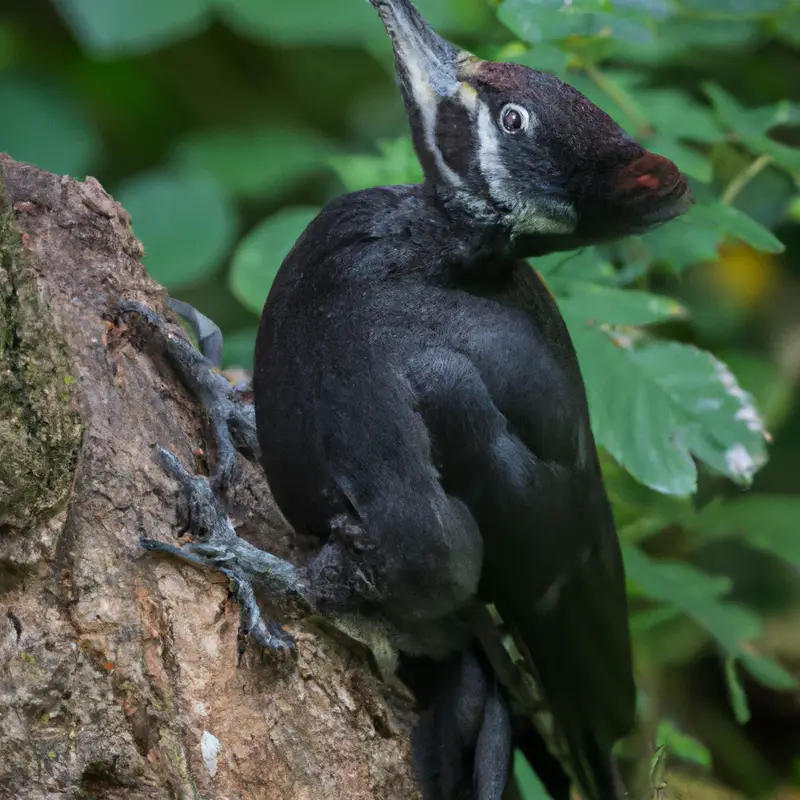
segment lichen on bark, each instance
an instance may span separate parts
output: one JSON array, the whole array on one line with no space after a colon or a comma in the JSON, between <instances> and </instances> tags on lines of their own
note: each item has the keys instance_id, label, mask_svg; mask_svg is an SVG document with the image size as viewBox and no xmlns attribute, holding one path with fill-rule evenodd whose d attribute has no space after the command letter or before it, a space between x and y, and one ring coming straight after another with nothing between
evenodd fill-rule
<instances>
[{"instance_id":1,"label":"lichen on bark","mask_svg":"<svg viewBox=\"0 0 800 800\"><path fill-rule=\"evenodd\" d=\"M0 182L0 531L27 528L47 514L51 514L67 500L80 444L80 420L73 407L73 377L64 344L50 319L38 289L36 278L26 261L15 223L14 211L4 196L4 187Z\"/></svg>"}]
</instances>

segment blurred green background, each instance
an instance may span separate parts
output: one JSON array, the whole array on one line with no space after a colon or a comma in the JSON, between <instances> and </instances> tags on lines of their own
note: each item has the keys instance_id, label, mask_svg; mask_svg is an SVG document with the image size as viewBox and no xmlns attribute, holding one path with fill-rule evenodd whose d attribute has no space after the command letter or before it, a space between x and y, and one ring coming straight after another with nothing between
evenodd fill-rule
<instances>
[{"instance_id":1,"label":"blurred green background","mask_svg":"<svg viewBox=\"0 0 800 800\"><path fill-rule=\"evenodd\" d=\"M653 233L609 247L541 259L533 263L556 293L578 347L626 558L645 732L659 783L659 753L668 752L665 797L800 797L800 401L800 104L800 1L787 0L419 0L420 8L443 34L483 57L514 60L555 73L582 90L650 148L673 159L690 177L699 203L685 218ZM363 0L3 0L0 4L0 150L54 172L97 177L130 211L153 277L219 323L226 335L226 364L250 367L255 326L273 275L297 235L325 200L348 189L420 179L394 80L390 48L374 10ZM543 796L523 764L518 771L527 798Z\"/></svg>"}]
</instances>

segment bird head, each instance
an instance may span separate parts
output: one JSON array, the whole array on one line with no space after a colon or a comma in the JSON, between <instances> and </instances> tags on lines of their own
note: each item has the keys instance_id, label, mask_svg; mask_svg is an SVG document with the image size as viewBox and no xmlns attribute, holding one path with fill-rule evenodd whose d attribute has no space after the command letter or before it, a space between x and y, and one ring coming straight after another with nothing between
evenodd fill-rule
<instances>
[{"instance_id":1,"label":"bird head","mask_svg":"<svg viewBox=\"0 0 800 800\"><path fill-rule=\"evenodd\" d=\"M377 10L392 40L398 77L416 149L428 183L459 198L474 214L499 220L507 229L520 254L532 255L602 242L650 230L686 212L693 201L685 178L672 161L645 149L579 91L552 75L517 64L485 61L449 43L433 30L410 0L369 0Z\"/></svg>"}]
</instances>

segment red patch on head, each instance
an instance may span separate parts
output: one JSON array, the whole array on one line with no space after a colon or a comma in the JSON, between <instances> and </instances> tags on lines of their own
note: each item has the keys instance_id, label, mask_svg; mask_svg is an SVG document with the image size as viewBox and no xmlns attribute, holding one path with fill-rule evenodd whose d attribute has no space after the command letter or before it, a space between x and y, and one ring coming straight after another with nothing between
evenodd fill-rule
<instances>
[{"instance_id":1,"label":"red patch on head","mask_svg":"<svg viewBox=\"0 0 800 800\"><path fill-rule=\"evenodd\" d=\"M657 176L649 174L638 176L635 181L641 187L653 190L660 188L661 182Z\"/></svg>"},{"instance_id":2,"label":"red patch on head","mask_svg":"<svg viewBox=\"0 0 800 800\"><path fill-rule=\"evenodd\" d=\"M644 190L652 192L669 192L682 178L681 174L676 165L670 159L648 152L625 167L619 174L616 187L619 192L626 193L638 190Z\"/></svg>"}]
</instances>

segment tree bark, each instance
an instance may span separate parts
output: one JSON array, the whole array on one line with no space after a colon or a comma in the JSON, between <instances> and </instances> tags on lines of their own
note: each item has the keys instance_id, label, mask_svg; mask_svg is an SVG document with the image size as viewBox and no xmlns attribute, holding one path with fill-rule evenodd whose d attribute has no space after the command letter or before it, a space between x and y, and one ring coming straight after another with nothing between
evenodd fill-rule
<instances>
[{"instance_id":1,"label":"tree bark","mask_svg":"<svg viewBox=\"0 0 800 800\"><path fill-rule=\"evenodd\" d=\"M351 800L417 798L410 767L408 734L413 713L387 694L363 657L316 630L308 620L295 619L286 626L298 639L298 663L280 666L251 645L237 667L238 609L222 576L140 550L139 534L169 541L176 535L176 488L153 457L152 445L159 443L175 452L191 472L201 469L204 430L192 400L155 353L138 351L108 316L118 298L139 299L160 312L166 295L139 263L144 251L131 230L129 215L91 177L80 183L0 156L0 798L215 798L251 800ZM241 459L242 479L230 493L228 505L243 537L284 557L302 562L307 550L277 512L261 471Z\"/></svg>"}]
</instances>

